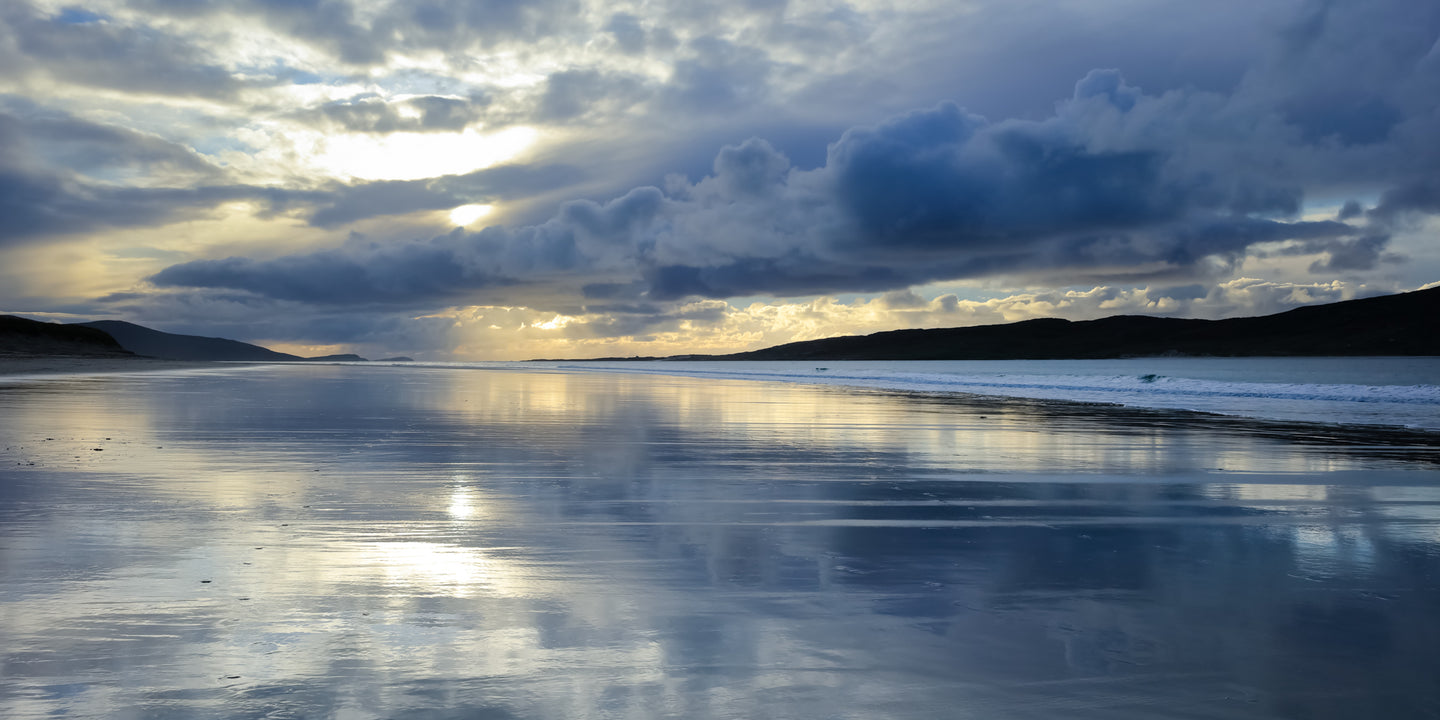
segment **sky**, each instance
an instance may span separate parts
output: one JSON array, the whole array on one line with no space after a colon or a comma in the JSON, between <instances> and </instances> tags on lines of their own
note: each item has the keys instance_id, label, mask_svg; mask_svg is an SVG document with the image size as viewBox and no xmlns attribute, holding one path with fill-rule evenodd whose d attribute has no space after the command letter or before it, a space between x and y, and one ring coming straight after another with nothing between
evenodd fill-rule
<instances>
[{"instance_id":1,"label":"sky","mask_svg":"<svg viewBox=\"0 0 1440 720\"><path fill-rule=\"evenodd\" d=\"M171 332L229 337L307 355L343 352L434 360L490 360L734 352L791 341L913 327L952 327L1056 316L1078 321L1122 313L1221 319L1428 287L1440 281L1440 7L1430 0L1212 0L730 0L101 0L85 3L9 0L0 6L0 312L56 321L120 319Z\"/></svg>"}]
</instances>

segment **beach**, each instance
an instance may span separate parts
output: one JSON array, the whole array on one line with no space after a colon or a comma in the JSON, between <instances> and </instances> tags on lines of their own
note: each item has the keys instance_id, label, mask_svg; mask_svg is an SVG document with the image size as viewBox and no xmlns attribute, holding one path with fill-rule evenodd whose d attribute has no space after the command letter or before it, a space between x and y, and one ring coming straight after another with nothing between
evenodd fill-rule
<instances>
[{"instance_id":1,"label":"beach","mask_svg":"<svg viewBox=\"0 0 1440 720\"><path fill-rule=\"evenodd\" d=\"M104 357L77 355L44 355L28 354L6 355L0 354L0 377L13 376L99 374L159 371L215 367L217 363L209 362L169 360L146 357Z\"/></svg>"},{"instance_id":2,"label":"beach","mask_svg":"<svg viewBox=\"0 0 1440 720\"><path fill-rule=\"evenodd\" d=\"M371 718L1273 718L1436 717L1440 698L1440 435L1419 429L1322 425L1156 409L868 387L526 366L191 365L132 372L10 377L0 382L0 717Z\"/></svg>"}]
</instances>

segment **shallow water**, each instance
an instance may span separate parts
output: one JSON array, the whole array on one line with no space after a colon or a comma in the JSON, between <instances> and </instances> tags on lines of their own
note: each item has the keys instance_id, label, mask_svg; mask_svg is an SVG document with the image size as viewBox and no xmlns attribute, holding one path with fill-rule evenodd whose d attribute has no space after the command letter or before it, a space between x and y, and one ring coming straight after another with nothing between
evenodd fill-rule
<instances>
[{"instance_id":1,"label":"shallow water","mask_svg":"<svg viewBox=\"0 0 1440 720\"><path fill-rule=\"evenodd\" d=\"M1324 718L1440 717L1440 443L1432 433L1344 432L1168 413L680 377L452 369L285 366L8 382L0 392L0 718Z\"/></svg>"},{"instance_id":2,"label":"shallow water","mask_svg":"<svg viewBox=\"0 0 1440 720\"><path fill-rule=\"evenodd\" d=\"M1394 426L1440 432L1440 357L1151 357L1101 360L735 362L731 361L558 362L544 364L571 372L619 372L738 379L754 379L925 392L958 393L1197 411L1272 421Z\"/></svg>"}]
</instances>

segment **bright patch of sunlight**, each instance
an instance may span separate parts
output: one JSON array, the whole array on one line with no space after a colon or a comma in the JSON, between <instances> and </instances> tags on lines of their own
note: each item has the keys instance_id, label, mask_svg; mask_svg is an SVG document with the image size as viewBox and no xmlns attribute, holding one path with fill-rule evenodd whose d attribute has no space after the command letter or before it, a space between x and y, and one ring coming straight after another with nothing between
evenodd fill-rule
<instances>
[{"instance_id":1,"label":"bright patch of sunlight","mask_svg":"<svg viewBox=\"0 0 1440 720\"><path fill-rule=\"evenodd\" d=\"M412 180L468 173L513 159L532 145L538 134L532 127L512 127L492 133L481 133L470 128L458 133L417 133L399 132L386 135L348 134L327 136L316 144L313 161L324 170L336 175L371 180Z\"/></svg>"},{"instance_id":2,"label":"bright patch of sunlight","mask_svg":"<svg viewBox=\"0 0 1440 720\"><path fill-rule=\"evenodd\" d=\"M488 215L493 211L494 207L488 204L467 204L452 209L449 213L450 220L458 227L465 227L479 219Z\"/></svg>"},{"instance_id":3,"label":"bright patch of sunlight","mask_svg":"<svg viewBox=\"0 0 1440 720\"><path fill-rule=\"evenodd\" d=\"M543 322L532 323L532 327L540 329L549 330L559 329L564 327L571 323L575 318L570 317L557 314L550 320Z\"/></svg>"}]
</instances>

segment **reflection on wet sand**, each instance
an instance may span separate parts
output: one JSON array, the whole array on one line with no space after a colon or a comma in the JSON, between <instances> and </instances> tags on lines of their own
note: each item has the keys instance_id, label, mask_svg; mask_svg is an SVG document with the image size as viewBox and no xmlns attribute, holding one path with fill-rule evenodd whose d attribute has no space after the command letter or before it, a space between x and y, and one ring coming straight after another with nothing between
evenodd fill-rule
<instances>
[{"instance_id":1,"label":"reflection on wet sand","mask_svg":"<svg viewBox=\"0 0 1440 720\"><path fill-rule=\"evenodd\" d=\"M680 378L460 370L305 366L21 382L0 389L0 717L432 718L1431 717L1440 712L1440 474L1433 440L1294 441L1284 432L1186 416Z\"/></svg>"}]
</instances>

